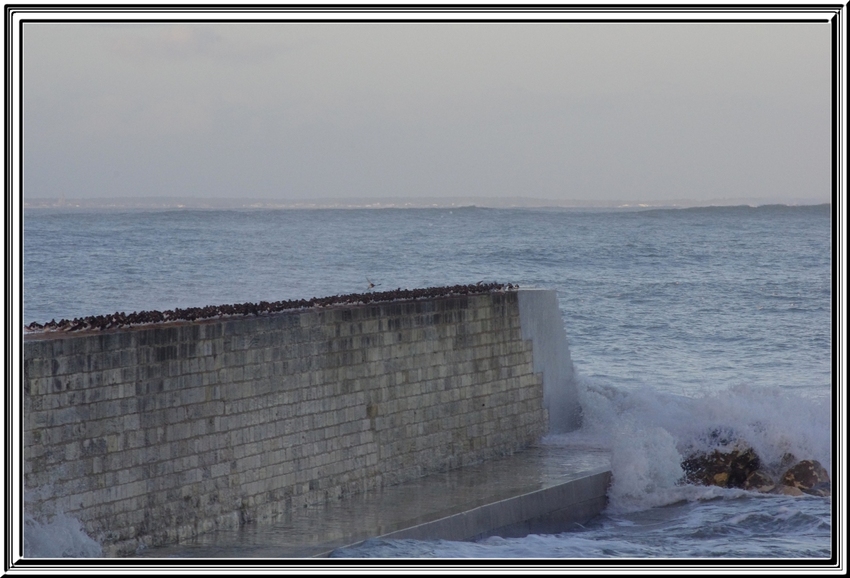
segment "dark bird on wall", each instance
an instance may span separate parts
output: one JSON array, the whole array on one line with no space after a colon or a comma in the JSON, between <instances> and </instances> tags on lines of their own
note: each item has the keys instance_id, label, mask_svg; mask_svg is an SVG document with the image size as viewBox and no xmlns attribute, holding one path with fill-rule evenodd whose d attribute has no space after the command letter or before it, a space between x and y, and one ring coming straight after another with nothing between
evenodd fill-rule
<instances>
[{"instance_id":1,"label":"dark bird on wall","mask_svg":"<svg viewBox=\"0 0 850 578\"><path fill-rule=\"evenodd\" d=\"M399 288L394 291L382 292L371 292L373 288L379 286L367 278L369 293L342 295L309 300L303 299L271 302L250 303L187 308L164 311L144 311L131 313L117 312L111 315L100 315L70 320L64 318L57 322L54 318L46 324L32 323L23 327L28 331L63 331L102 330L134 325L180 321L192 321L208 318L267 314L310 307L321 307L342 304L365 303L388 301L400 299L419 299L455 295L470 295L496 291L501 292L517 289L519 285L481 282L474 285L460 285L403 290Z\"/></svg>"}]
</instances>

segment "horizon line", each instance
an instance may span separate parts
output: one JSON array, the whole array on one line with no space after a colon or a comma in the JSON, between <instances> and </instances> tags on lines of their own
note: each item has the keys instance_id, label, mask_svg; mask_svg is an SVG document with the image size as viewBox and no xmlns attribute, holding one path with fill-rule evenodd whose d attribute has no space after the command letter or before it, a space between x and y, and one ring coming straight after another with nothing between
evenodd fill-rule
<instances>
[{"instance_id":1,"label":"horizon line","mask_svg":"<svg viewBox=\"0 0 850 578\"><path fill-rule=\"evenodd\" d=\"M753 207L773 205L796 206L832 205L831 201L821 201L799 198L737 197L698 199L627 200L623 199L606 201L596 200L536 198L526 197L416 197L412 198L390 197L369 197L302 199L243 198L227 197L187 197L162 195L143 197L91 197L67 199L63 197L38 197L24 200L23 209L257 209L347 209L484 208L495 208L634 209L683 208L729 206L748 206Z\"/></svg>"}]
</instances>

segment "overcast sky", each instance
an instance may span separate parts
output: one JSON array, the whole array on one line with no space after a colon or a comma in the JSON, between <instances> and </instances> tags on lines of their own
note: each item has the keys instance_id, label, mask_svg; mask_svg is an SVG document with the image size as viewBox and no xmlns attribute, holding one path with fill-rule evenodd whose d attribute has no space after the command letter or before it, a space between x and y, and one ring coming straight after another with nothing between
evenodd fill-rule
<instances>
[{"instance_id":1,"label":"overcast sky","mask_svg":"<svg viewBox=\"0 0 850 578\"><path fill-rule=\"evenodd\" d=\"M239 23L83 24L26 23L24 27L24 195L30 198L60 198L181 196L292 199L371 197L521 197L588 200L642 200L748 198L830 201L831 75L830 25L825 23Z\"/></svg>"}]
</instances>

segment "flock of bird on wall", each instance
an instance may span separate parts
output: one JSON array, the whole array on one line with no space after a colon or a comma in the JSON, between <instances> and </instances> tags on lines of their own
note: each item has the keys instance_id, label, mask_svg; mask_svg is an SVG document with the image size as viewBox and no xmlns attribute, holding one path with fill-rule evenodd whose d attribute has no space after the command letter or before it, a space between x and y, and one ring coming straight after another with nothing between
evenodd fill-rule
<instances>
[{"instance_id":1,"label":"flock of bird on wall","mask_svg":"<svg viewBox=\"0 0 850 578\"><path fill-rule=\"evenodd\" d=\"M82 318L54 320L43 324L35 322L25 326L26 331L67 331L102 330L134 325L181 321L189 321L219 317L257 315L288 310L349 304L358 304L462 295L470 295L498 291L512 290L519 286L509 284L480 282L476 284L447 286L413 289L401 289L379 292L370 291L377 285L367 278L369 292L365 293L339 295L321 298L252 303L198 307L160 311L146 311L129 313L119 312L108 315L89 316Z\"/></svg>"}]
</instances>

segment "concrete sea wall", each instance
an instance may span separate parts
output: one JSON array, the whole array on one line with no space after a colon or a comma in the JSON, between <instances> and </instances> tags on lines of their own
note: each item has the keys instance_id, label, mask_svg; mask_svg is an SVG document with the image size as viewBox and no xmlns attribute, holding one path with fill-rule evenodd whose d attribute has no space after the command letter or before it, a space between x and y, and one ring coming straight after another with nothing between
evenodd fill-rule
<instances>
[{"instance_id":1,"label":"concrete sea wall","mask_svg":"<svg viewBox=\"0 0 850 578\"><path fill-rule=\"evenodd\" d=\"M567 347L553 291L510 290L437 298L298 310L266 315L142 326L94 332L28 334L24 346L24 477L26 514L40 520L62 513L77 519L108 555L131 555L138 547L173 543L213 529L274 520L294 508L339 498L518 451L537 441L549 428L549 414L560 416L558 430L573 428L578 415L575 397L568 349L562 356L542 348L542 342L562 340L557 347ZM557 315L557 324L540 321Z\"/></svg>"}]
</instances>

